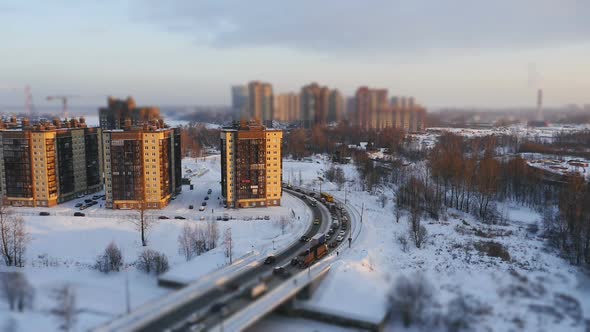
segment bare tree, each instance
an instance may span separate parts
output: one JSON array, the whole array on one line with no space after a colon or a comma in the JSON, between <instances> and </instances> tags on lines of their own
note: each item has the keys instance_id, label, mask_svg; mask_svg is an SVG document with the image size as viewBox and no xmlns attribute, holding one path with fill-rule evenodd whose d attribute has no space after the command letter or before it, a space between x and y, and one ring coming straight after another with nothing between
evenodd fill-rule
<instances>
[{"instance_id":1,"label":"bare tree","mask_svg":"<svg viewBox=\"0 0 590 332\"><path fill-rule=\"evenodd\" d=\"M383 193L379 196L379 201L381 205L381 208L384 208L385 207L388 200L387 196Z\"/></svg>"},{"instance_id":2,"label":"bare tree","mask_svg":"<svg viewBox=\"0 0 590 332\"><path fill-rule=\"evenodd\" d=\"M409 249L408 241L407 237L402 234L397 237L397 241L400 243L402 252L406 253L407 251L408 253Z\"/></svg>"},{"instance_id":3,"label":"bare tree","mask_svg":"<svg viewBox=\"0 0 590 332\"><path fill-rule=\"evenodd\" d=\"M71 331L74 327L76 323L76 317L77 313L76 304L76 293L74 287L69 284L65 284L54 289L52 296L55 301L55 307L51 309L51 313L56 316L60 323L59 329L65 331Z\"/></svg>"},{"instance_id":4,"label":"bare tree","mask_svg":"<svg viewBox=\"0 0 590 332\"><path fill-rule=\"evenodd\" d=\"M426 238L427 234L426 228L421 224L421 214L419 208L413 208L411 211L409 226L409 233L413 241L417 248L421 248L422 245Z\"/></svg>"},{"instance_id":5,"label":"bare tree","mask_svg":"<svg viewBox=\"0 0 590 332\"><path fill-rule=\"evenodd\" d=\"M150 218L147 214L148 207L145 199L145 195L143 191L142 191L140 196L144 198L140 202L135 205L134 209L137 213L137 216L134 218L129 218L128 221L135 225L137 229L140 234L142 246L147 246L147 234L150 228L156 223L157 219Z\"/></svg>"},{"instance_id":6,"label":"bare tree","mask_svg":"<svg viewBox=\"0 0 590 332\"><path fill-rule=\"evenodd\" d=\"M233 241L231 231L231 227L229 227L225 229L224 234L224 242L226 249L226 257L229 257L230 261L230 264L232 264Z\"/></svg>"},{"instance_id":7,"label":"bare tree","mask_svg":"<svg viewBox=\"0 0 590 332\"><path fill-rule=\"evenodd\" d=\"M278 221L277 223L279 228L281 229L281 234L284 235L288 227L291 225L292 221L289 217L285 216L281 216Z\"/></svg>"},{"instance_id":8,"label":"bare tree","mask_svg":"<svg viewBox=\"0 0 590 332\"><path fill-rule=\"evenodd\" d=\"M18 310L19 312L23 312L25 308L31 308L34 300L34 289L23 274L20 272L0 272L0 280L2 288L2 294L9 306L10 310Z\"/></svg>"},{"instance_id":9,"label":"bare tree","mask_svg":"<svg viewBox=\"0 0 590 332\"><path fill-rule=\"evenodd\" d=\"M95 264L95 268L104 273L108 273L114 271L120 271L120 269L123 265L123 260L121 251L113 241L107 247L102 255L98 256Z\"/></svg>"},{"instance_id":10,"label":"bare tree","mask_svg":"<svg viewBox=\"0 0 590 332\"><path fill-rule=\"evenodd\" d=\"M187 261L188 261L194 257L195 253L193 249L193 229L187 224L185 224L180 233L178 237L179 253L184 256Z\"/></svg>"},{"instance_id":11,"label":"bare tree","mask_svg":"<svg viewBox=\"0 0 590 332\"><path fill-rule=\"evenodd\" d=\"M301 186L303 185L302 174L301 170L299 170L298 179L299 177L298 181L300 187Z\"/></svg>"},{"instance_id":12,"label":"bare tree","mask_svg":"<svg viewBox=\"0 0 590 332\"><path fill-rule=\"evenodd\" d=\"M211 250L217 247L217 242L219 238L219 231L218 224L215 222L211 221L207 223L206 241L207 243L207 250Z\"/></svg>"},{"instance_id":13,"label":"bare tree","mask_svg":"<svg viewBox=\"0 0 590 332\"><path fill-rule=\"evenodd\" d=\"M403 213L402 208L401 198L400 196L396 196L395 201L395 208L394 212L396 223L400 223L399 222Z\"/></svg>"},{"instance_id":14,"label":"bare tree","mask_svg":"<svg viewBox=\"0 0 590 332\"><path fill-rule=\"evenodd\" d=\"M144 272L149 274L153 271L157 276L167 271L169 268L168 260L165 254L156 251L151 249L144 249L139 255L136 263L136 267L140 270Z\"/></svg>"},{"instance_id":15,"label":"bare tree","mask_svg":"<svg viewBox=\"0 0 590 332\"><path fill-rule=\"evenodd\" d=\"M24 256L26 249L26 247L30 240L30 236L26 230L24 218L16 216L7 211L5 207L1 207L0 210L0 238L1 242L0 251L7 266L13 266L24 267L25 258Z\"/></svg>"},{"instance_id":16,"label":"bare tree","mask_svg":"<svg viewBox=\"0 0 590 332\"><path fill-rule=\"evenodd\" d=\"M425 315L427 306L434 304L434 290L432 286L422 273L418 272L410 277L401 275L396 281L395 285L390 292L388 296L388 300L390 307L394 314L400 317L405 327L407 327L415 323L423 323L426 319Z\"/></svg>"}]
</instances>

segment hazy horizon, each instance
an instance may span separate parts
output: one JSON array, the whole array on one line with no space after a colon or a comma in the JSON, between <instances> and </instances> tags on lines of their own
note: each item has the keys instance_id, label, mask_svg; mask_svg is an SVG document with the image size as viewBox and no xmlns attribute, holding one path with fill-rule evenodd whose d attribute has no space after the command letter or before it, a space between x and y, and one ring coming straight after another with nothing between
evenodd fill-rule
<instances>
[{"instance_id":1,"label":"hazy horizon","mask_svg":"<svg viewBox=\"0 0 590 332\"><path fill-rule=\"evenodd\" d=\"M230 86L261 79L273 84L275 94L300 90L301 86L315 81L341 90L348 97L361 85L388 89L390 95L415 96L416 100L430 109L450 107L488 108L521 108L535 106L537 88L544 88L544 104L548 107L558 107L572 103L589 104L590 68L587 63L590 53L590 23L585 16L590 10L590 3L578 0L556 1L514 1L503 0L487 3L458 0L442 3L427 1L324 1L319 3L309 0L293 2L255 1L198 1L179 0L168 2L130 0L124 1L79 2L30 0L26 1L9 0L0 5L0 15L4 28L0 33L4 42L0 68L0 104L24 105L23 93L5 88L31 86L35 105L60 107L59 102L47 102L44 97L56 94L79 95L86 97L69 100L71 105L105 105L104 96L134 96L139 105L198 105L225 106L230 104Z\"/></svg>"}]
</instances>

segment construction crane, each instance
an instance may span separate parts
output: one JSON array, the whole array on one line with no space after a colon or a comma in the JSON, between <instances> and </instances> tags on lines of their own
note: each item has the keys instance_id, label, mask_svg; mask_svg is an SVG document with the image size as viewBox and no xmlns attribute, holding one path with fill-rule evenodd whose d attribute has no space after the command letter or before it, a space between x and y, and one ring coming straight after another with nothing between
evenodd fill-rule
<instances>
[{"instance_id":1,"label":"construction crane","mask_svg":"<svg viewBox=\"0 0 590 332\"><path fill-rule=\"evenodd\" d=\"M0 87L0 90L20 91L24 91L25 99L25 104L26 114L30 117L32 114L34 110L33 99L32 93L30 85L25 85L23 89L23 87L6 87L4 86Z\"/></svg>"},{"instance_id":2,"label":"construction crane","mask_svg":"<svg viewBox=\"0 0 590 332\"><path fill-rule=\"evenodd\" d=\"M57 100L61 100L62 104L62 116L65 118L69 117L68 116L68 99L73 98L80 97L76 95L54 95L52 96L48 96L47 95L46 100L50 101Z\"/></svg>"}]
</instances>

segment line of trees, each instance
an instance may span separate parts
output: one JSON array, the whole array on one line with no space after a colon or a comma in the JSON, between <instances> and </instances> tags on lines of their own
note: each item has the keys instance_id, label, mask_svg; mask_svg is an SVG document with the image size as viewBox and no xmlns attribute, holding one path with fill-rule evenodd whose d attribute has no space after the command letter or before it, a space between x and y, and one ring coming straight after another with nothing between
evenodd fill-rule
<instances>
[{"instance_id":1,"label":"line of trees","mask_svg":"<svg viewBox=\"0 0 590 332\"><path fill-rule=\"evenodd\" d=\"M205 224L196 224L191 226L186 223L178 237L178 248L179 254L183 255L187 261L217 247L220 235L217 223L213 222L208 222Z\"/></svg>"}]
</instances>

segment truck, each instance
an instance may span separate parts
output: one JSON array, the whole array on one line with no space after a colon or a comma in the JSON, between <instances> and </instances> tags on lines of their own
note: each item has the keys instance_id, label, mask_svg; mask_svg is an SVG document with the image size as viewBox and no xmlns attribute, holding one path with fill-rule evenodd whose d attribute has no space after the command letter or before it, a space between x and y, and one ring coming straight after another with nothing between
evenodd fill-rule
<instances>
[{"instance_id":1,"label":"truck","mask_svg":"<svg viewBox=\"0 0 590 332\"><path fill-rule=\"evenodd\" d=\"M258 297L267 291L267 286L265 282L262 282L251 288L250 293L250 298L254 299Z\"/></svg>"},{"instance_id":2,"label":"truck","mask_svg":"<svg viewBox=\"0 0 590 332\"><path fill-rule=\"evenodd\" d=\"M307 251L305 256L299 256L298 264L300 268L308 268L311 264L325 256L328 252L328 246L325 244L319 244L312 247Z\"/></svg>"},{"instance_id":3,"label":"truck","mask_svg":"<svg viewBox=\"0 0 590 332\"><path fill-rule=\"evenodd\" d=\"M324 244L325 242L325 235L323 234L316 234L311 238L310 243L313 246L320 244Z\"/></svg>"},{"instance_id":4,"label":"truck","mask_svg":"<svg viewBox=\"0 0 590 332\"><path fill-rule=\"evenodd\" d=\"M323 199L327 202L329 203L333 203L334 201L334 200L333 196L327 193L323 192L320 195L322 199Z\"/></svg>"}]
</instances>

